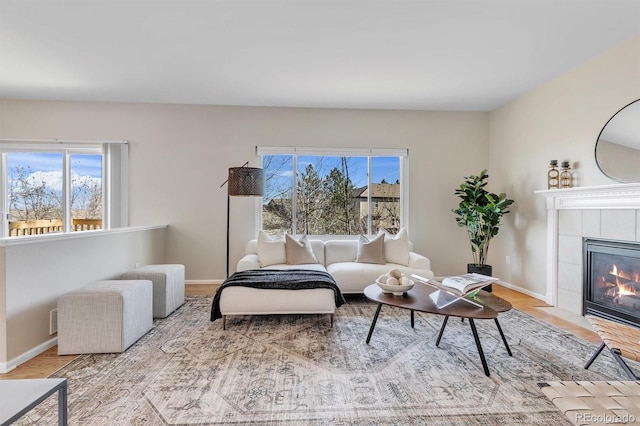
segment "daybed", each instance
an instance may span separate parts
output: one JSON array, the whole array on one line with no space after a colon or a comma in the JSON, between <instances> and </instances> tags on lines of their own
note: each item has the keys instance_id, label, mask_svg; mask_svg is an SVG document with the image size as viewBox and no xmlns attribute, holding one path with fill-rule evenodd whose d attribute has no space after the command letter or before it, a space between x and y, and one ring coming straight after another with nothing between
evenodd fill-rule
<instances>
[{"instance_id":1,"label":"daybed","mask_svg":"<svg viewBox=\"0 0 640 426\"><path fill-rule=\"evenodd\" d=\"M237 271L262 270L278 270L301 269L328 272L342 293L361 293L380 276L395 268L408 275L415 274L429 278L434 278L429 259L410 250L411 246L406 230L402 230L395 236L381 234L370 240L362 236L357 240L310 240L305 236L296 239L287 235L284 239L273 238L261 231L258 239L252 240L247 243L244 257L238 262ZM220 311L223 318L227 315L236 315L314 313L330 314L332 318L336 308L333 290L324 288L312 289L268 289L248 287L227 287L219 296Z\"/></svg>"}]
</instances>

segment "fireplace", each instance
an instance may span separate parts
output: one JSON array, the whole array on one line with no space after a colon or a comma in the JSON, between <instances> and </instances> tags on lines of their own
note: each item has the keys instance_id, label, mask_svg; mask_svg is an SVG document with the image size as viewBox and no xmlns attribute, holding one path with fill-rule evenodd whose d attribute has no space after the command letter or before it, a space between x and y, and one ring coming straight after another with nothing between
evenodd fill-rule
<instances>
[{"instance_id":1,"label":"fireplace","mask_svg":"<svg viewBox=\"0 0 640 426\"><path fill-rule=\"evenodd\" d=\"M583 243L583 275L584 295L583 314L589 314L640 327L640 243L584 238Z\"/></svg>"}]
</instances>

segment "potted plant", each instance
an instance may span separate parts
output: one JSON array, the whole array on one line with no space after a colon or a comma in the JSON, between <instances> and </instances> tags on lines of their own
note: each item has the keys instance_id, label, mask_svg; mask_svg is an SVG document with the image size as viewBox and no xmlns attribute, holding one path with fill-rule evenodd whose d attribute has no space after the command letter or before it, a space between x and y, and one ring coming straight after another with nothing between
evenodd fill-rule
<instances>
[{"instance_id":1,"label":"potted plant","mask_svg":"<svg viewBox=\"0 0 640 426\"><path fill-rule=\"evenodd\" d=\"M458 226L466 228L469 236L473 259L473 263L467 265L467 272L475 272L492 276L492 267L486 263L490 241L498 234L500 224L503 215L509 212L508 208L515 200L508 199L505 193L497 194L488 192L485 188L489 176L486 169L476 176L467 176L462 184L456 189L454 194L460 198L459 208L451 210L455 213ZM491 292L491 285L484 289Z\"/></svg>"}]
</instances>

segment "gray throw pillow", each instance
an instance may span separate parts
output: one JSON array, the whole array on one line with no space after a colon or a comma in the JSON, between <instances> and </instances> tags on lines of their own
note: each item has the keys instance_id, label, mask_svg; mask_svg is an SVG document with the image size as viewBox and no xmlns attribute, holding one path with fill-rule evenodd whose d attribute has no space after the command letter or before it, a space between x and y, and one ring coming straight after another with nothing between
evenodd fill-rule
<instances>
[{"instance_id":1,"label":"gray throw pillow","mask_svg":"<svg viewBox=\"0 0 640 426\"><path fill-rule=\"evenodd\" d=\"M357 257L356 261L362 263L385 264L384 245L384 233L380 233L374 238L370 240L365 235L360 235L357 252Z\"/></svg>"},{"instance_id":2,"label":"gray throw pillow","mask_svg":"<svg viewBox=\"0 0 640 426\"><path fill-rule=\"evenodd\" d=\"M304 235L297 241L292 237L286 233L285 238L285 244L287 264L293 265L306 264L317 264L318 260L313 252L309 241L307 235Z\"/></svg>"}]
</instances>

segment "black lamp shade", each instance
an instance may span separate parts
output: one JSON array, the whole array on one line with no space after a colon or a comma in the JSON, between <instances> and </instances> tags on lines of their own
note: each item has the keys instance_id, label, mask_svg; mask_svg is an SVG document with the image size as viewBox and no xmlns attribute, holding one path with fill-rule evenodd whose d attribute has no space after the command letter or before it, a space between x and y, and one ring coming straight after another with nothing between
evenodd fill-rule
<instances>
[{"instance_id":1,"label":"black lamp shade","mask_svg":"<svg viewBox=\"0 0 640 426\"><path fill-rule=\"evenodd\" d=\"M265 188L264 170L260 168L246 167L236 167L232 168L229 168L228 181L228 196L263 196Z\"/></svg>"}]
</instances>

